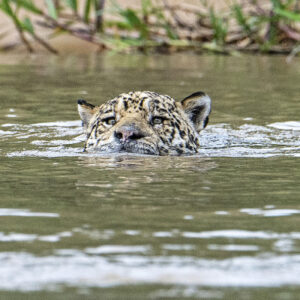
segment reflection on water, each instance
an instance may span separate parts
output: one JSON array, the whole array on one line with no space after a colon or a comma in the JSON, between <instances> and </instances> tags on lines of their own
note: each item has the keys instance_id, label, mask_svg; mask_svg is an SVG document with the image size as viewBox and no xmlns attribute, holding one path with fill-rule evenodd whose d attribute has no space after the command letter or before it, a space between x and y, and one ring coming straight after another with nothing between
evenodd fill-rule
<instances>
[{"instance_id":1,"label":"reflection on water","mask_svg":"<svg viewBox=\"0 0 300 300\"><path fill-rule=\"evenodd\" d=\"M182 55L175 57L121 57L77 58L75 66L73 58L48 60L46 64L37 59L17 65L0 65L1 102L0 113L0 193L1 197L0 220L0 298L21 299L25 291L31 299L114 299L123 299L125 294L130 299L259 299L298 299L300 283L300 234L299 230L300 130L298 103L299 64L286 66L282 58L261 58L200 57ZM201 136L201 154L189 157L160 157L126 154L110 156L82 153L84 137L76 109L76 98L83 96L95 104L132 89L153 90L181 98L201 88L211 95L214 104L211 122Z\"/></svg>"}]
</instances>

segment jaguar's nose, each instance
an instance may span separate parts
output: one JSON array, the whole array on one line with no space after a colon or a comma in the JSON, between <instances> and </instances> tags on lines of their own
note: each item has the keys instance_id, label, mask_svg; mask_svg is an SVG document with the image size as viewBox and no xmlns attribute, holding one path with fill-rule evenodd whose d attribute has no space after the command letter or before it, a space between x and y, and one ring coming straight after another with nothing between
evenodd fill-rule
<instances>
[{"instance_id":1,"label":"jaguar's nose","mask_svg":"<svg viewBox=\"0 0 300 300\"><path fill-rule=\"evenodd\" d=\"M142 138L145 136L141 131L140 129L135 126L131 125L124 125L115 130L115 137L122 142L125 142L137 140Z\"/></svg>"}]
</instances>

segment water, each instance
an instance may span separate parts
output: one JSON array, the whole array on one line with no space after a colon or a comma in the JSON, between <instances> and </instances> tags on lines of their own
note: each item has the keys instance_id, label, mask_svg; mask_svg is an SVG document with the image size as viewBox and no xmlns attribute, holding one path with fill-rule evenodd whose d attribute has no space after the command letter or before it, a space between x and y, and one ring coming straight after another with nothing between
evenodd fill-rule
<instances>
[{"instance_id":1,"label":"water","mask_svg":"<svg viewBox=\"0 0 300 300\"><path fill-rule=\"evenodd\" d=\"M298 299L300 290L300 206L299 202L300 160L299 80L300 76L299 59L287 66L283 57L244 57L194 56L185 54L173 56L103 56L55 58L37 57L23 59L19 57L0 56L0 144L1 205L0 210L0 298L7 299L257 299ZM90 155L82 152L84 138L76 108L76 98L83 98L97 105L121 92L133 90L152 90L170 95L178 99L198 90L205 90L213 99L213 111L210 124L201 136L202 149L200 155L189 157L160 157L125 155Z\"/></svg>"}]
</instances>

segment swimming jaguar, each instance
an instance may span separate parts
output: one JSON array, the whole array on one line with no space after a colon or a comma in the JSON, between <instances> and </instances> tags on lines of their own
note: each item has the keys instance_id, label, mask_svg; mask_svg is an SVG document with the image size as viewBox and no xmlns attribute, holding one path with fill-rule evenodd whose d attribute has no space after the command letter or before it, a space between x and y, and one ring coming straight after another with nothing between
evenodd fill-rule
<instances>
[{"instance_id":1,"label":"swimming jaguar","mask_svg":"<svg viewBox=\"0 0 300 300\"><path fill-rule=\"evenodd\" d=\"M83 100L78 100L78 109L86 135L86 140L84 148L85 151L95 151L103 153L118 153L122 152L153 155L188 155L197 153L200 147L199 138L200 131L204 129L208 122L211 109L211 100L209 96L203 92L198 92L194 93L180 101L176 101L168 95L162 95L155 92L145 91L135 91L133 92L123 93L116 97L99 106L95 106Z\"/></svg>"}]
</instances>

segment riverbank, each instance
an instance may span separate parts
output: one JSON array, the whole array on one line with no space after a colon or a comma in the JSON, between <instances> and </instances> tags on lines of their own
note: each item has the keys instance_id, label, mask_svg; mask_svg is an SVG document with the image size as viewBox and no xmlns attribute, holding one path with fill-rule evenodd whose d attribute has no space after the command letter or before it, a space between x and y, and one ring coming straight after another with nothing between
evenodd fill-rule
<instances>
[{"instance_id":1,"label":"riverbank","mask_svg":"<svg viewBox=\"0 0 300 300\"><path fill-rule=\"evenodd\" d=\"M107 1L81 1L77 8L77 0L58 6L44 6L42 1L33 1L34 5L30 7L20 4L20 8L13 18L3 7L0 13L0 49L19 53L26 51L30 52L75 53L89 53L107 50L116 52L129 53L136 51L147 53L157 52L170 53L186 50L191 50L197 53L210 52L228 54L239 52L282 54L294 56L300 51L300 10L298 1L261 1L254 4L251 0L238 2L222 1L181 1L151 0L120 1L115 2ZM89 6L91 2L99 3L98 14ZM7 0L5 2L13 8L13 1Z\"/></svg>"}]
</instances>

